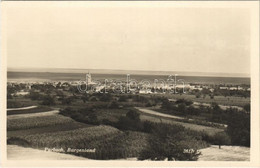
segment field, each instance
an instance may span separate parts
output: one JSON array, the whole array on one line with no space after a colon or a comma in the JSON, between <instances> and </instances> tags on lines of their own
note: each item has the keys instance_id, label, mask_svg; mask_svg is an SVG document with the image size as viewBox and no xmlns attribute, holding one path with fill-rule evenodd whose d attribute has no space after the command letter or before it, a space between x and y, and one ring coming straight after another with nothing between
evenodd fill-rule
<instances>
[{"instance_id":1,"label":"field","mask_svg":"<svg viewBox=\"0 0 260 168\"><path fill-rule=\"evenodd\" d=\"M209 135L213 135L218 132L220 132L224 130L223 128L218 128L207 126L190 123L187 123L185 119L185 121L183 120L182 122L182 117L177 117L176 115L177 120L173 118L165 117L164 116L164 115L171 116L166 114L160 113L161 115L148 114L143 112L139 110L140 112L140 117L141 121L148 121L158 123L164 123L168 124L177 125L175 124L181 125L188 129L190 129L196 131L202 131ZM104 120L108 120L112 122L118 122L119 118L123 116L126 116L127 110L123 109L100 109L95 112L97 114L99 122L100 121Z\"/></svg>"},{"instance_id":2,"label":"field","mask_svg":"<svg viewBox=\"0 0 260 168\"><path fill-rule=\"evenodd\" d=\"M140 119L144 121L149 121L159 123L165 123L175 125L181 125L188 129L196 131L200 131L204 132L209 135L211 136L219 132L221 132L225 129L213 128L215 127L210 127L199 125L193 124L182 122L176 121L173 119L162 117L155 116L151 115L142 115L141 114Z\"/></svg>"},{"instance_id":3,"label":"field","mask_svg":"<svg viewBox=\"0 0 260 168\"><path fill-rule=\"evenodd\" d=\"M33 101L27 98L25 98L21 97L23 98L8 99L7 102L7 108L17 108L31 106L37 104L37 101Z\"/></svg>"},{"instance_id":4,"label":"field","mask_svg":"<svg viewBox=\"0 0 260 168\"><path fill-rule=\"evenodd\" d=\"M214 99L212 99L208 96L207 96L204 98L196 98L196 96L195 95L183 94L182 95L176 94L165 94L164 96L169 98L170 99L184 99L194 101L192 102L208 103L210 104L214 102L214 103L218 103L219 105L234 106L238 106L243 107L245 105L250 103L250 98L237 97L231 96L226 97L222 96L214 96Z\"/></svg>"},{"instance_id":5,"label":"field","mask_svg":"<svg viewBox=\"0 0 260 168\"><path fill-rule=\"evenodd\" d=\"M57 125L53 125L41 127L32 128L28 129L16 130L11 131L7 131L7 137L12 137L26 135L32 135L42 133L51 133L63 131L74 130L80 128L90 127L93 125L88 125L83 123L75 122L67 122L69 123L65 123Z\"/></svg>"},{"instance_id":6,"label":"field","mask_svg":"<svg viewBox=\"0 0 260 168\"><path fill-rule=\"evenodd\" d=\"M45 115L40 116L26 117L24 116L18 117L15 115L10 116L7 120L7 129L8 131L19 130L29 129L36 128L52 126L55 126L63 124L69 123L73 124L75 121L68 117L66 117L61 115L53 114L55 115L51 115L43 116Z\"/></svg>"},{"instance_id":7,"label":"field","mask_svg":"<svg viewBox=\"0 0 260 168\"><path fill-rule=\"evenodd\" d=\"M109 136L111 137L114 135L122 133L117 129L112 127L106 126L94 126L96 127L81 128L74 130L67 131L63 131L52 133L43 133L31 135L22 136L18 137L21 138L25 140L33 146L31 147L44 147L44 146L52 148L54 147L57 148L64 147L62 148L72 147L76 145L79 148L85 148L87 144L92 141L97 141L95 140L105 138ZM81 144L75 142L77 142L84 142Z\"/></svg>"},{"instance_id":8,"label":"field","mask_svg":"<svg viewBox=\"0 0 260 168\"><path fill-rule=\"evenodd\" d=\"M29 146L34 148L43 149L46 147L49 148L55 148L57 149L62 148L66 151L68 148L77 149L96 149L96 153L84 153L66 152L73 154L95 159L111 159L131 157L137 156L146 146L148 134L136 132L129 132L125 133L115 128L108 126L102 126L96 126L85 128L81 128L73 130L67 131L61 131L53 133L45 133L15 136L16 137L9 138L8 143L13 144L25 146Z\"/></svg>"}]
</instances>

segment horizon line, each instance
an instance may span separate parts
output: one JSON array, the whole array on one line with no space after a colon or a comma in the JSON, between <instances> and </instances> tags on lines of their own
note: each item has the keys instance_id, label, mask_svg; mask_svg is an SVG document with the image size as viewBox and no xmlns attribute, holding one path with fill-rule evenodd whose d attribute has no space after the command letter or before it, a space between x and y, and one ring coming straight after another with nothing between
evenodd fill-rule
<instances>
[{"instance_id":1,"label":"horizon line","mask_svg":"<svg viewBox=\"0 0 260 168\"><path fill-rule=\"evenodd\" d=\"M148 72L153 73L151 72L164 73L170 72L175 73L187 73L182 75L178 74L178 75L183 76L199 76L201 75L207 77L205 76L211 77L209 76L220 77L232 77L249 78L251 77L250 73L237 73L219 72L205 72L191 71L187 71L169 70L140 70L114 69L103 69L85 68L60 68L62 67L57 68L49 67L51 68L41 67L7 67L7 72L16 72L19 70L27 70L27 71L21 71L24 72L28 72L29 69L30 70L39 70L35 72L41 72L60 73L66 73L64 72L60 72L50 71L51 70L63 70L67 71L71 70L76 71L90 71L88 70L97 71L126 71L141 72L145 73L146 72L145 76L146 75L165 75L163 74L147 74L147 73ZM67 73L84 73L82 72L66 72Z\"/></svg>"}]
</instances>

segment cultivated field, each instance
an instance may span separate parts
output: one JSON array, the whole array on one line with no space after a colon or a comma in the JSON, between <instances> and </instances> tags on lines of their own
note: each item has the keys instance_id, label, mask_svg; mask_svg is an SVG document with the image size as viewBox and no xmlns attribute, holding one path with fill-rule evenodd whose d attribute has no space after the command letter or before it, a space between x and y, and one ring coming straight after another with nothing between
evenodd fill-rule
<instances>
[{"instance_id":1,"label":"cultivated field","mask_svg":"<svg viewBox=\"0 0 260 168\"><path fill-rule=\"evenodd\" d=\"M46 113L42 113L36 116L32 116L32 115L33 114L28 114L30 116L13 115L11 116L7 119L7 129L8 131L19 130L29 129L36 128L51 126L54 126L62 124L71 123L76 122L72 119L61 115L56 114L52 114L46 115L47 111ZM33 115L35 115L39 113L34 113ZM23 115L27 115L27 114L23 114Z\"/></svg>"},{"instance_id":2,"label":"cultivated field","mask_svg":"<svg viewBox=\"0 0 260 168\"><path fill-rule=\"evenodd\" d=\"M176 124L181 125L188 129L196 131L200 131L204 132L209 135L213 135L219 132L221 132L224 130L219 128L210 127L194 124L177 121L169 118L160 117L151 115L140 115L140 119L144 121L149 121L159 123L164 123L176 125Z\"/></svg>"},{"instance_id":3,"label":"cultivated field","mask_svg":"<svg viewBox=\"0 0 260 168\"><path fill-rule=\"evenodd\" d=\"M19 136L30 135L42 133L51 133L63 131L74 130L80 128L90 127L94 125L90 125L74 121L75 122L70 122L57 125L53 125L41 127L32 128L28 129L19 130L7 131L7 137L14 137Z\"/></svg>"},{"instance_id":4,"label":"cultivated field","mask_svg":"<svg viewBox=\"0 0 260 168\"><path fill-rule=\"evenodd\" d=\"M25 146L29 146L34 148L43 149L46 147L51 148L62 148L66 151L68 148L79 149L96 149L95 153L70 153L77 155L95 159L111 159L131 157L137 156L145 147L147 142L148 134L138 132L134 132L130 131L125 133L117 129L110 126L102 126L96 126L85 128L81 128L73 130L67 131L61 131L53 133L45 133L15 136L9 139L8 143L13 144Z\"/></svg>"},{"instance_id":5,"label":"cultivated field","mask_svg":"<svg viewBox=\"0 0 260 168\"><path fill-rule=\"evenodd\" d=\"M96 152L65 152L67 154L72 154L78 156L82 156L89 159L105 160L112 159L124 159L133 158L141 160L197 160L197 154L185 154L183 149L203 149L204 160L212 157L212 155L206 155L217 149L209 148L205 148L211 145L237 145L250 146L249 122L250 102L249 98L236 97L244 94L240 93L232 97L216 96L210 97L212 93L196 98L195 93L179 95L175 94L116 94L108 90L108 94L94 93L82 94L78 92L77 87L68 83L57 83L52 83L34 84L29 88L22 84L9 85L8 91L7 130L7 141L8 145L17 145L36 149L41 152L44 148L57 149L63 148L65 151L69 148L76 149L90 149ZM9 146L10 151L8 151L11 158L18 158L15 154L10 152L16 152L17 146ZM238 109L222 109L222 105L240 106L241 111ZM24 96L13 94L22 89L30 93ZM225 155L231 160L240 160L240 156L228 156L225 152L219 155ZM205 103L209 103L204 107L200 106L200 102ZM241 132L241 134L233 135L232 132ZM229 121L230 118L235 118L235 121ZM210 104L213 102L220 104L218 105ZM199 107L194 108L194 104Z\"/></svg>"},{"instance_id":6,"label":"cultivated field","mask_svg":"<svg viewBox=\"0 0 260 168\"><path fill-rule=\"evenodd\" d=\"M214 102L214 103L218 103L219 105L234 106L238 106L243 107L245 105L250 103L250 98L237 97L233 96L226 96L228 97L220 96L214 96L214 99L212 99L208 96L207 96L204 98L196 98L196 96L195 95L183 94L182 95L176 94L166 94L163 96L165 96L172 99L184 99L194 101L192 102L208 103L210 104Z\"/></svg>"}]
</instances>

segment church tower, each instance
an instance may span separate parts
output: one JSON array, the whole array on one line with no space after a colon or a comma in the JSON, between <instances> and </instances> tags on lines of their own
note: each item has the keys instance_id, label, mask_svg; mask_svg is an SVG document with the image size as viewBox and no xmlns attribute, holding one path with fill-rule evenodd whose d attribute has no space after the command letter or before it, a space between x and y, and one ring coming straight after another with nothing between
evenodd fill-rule
<instances>
[{"instance_id":1,"label":"church tower","mask_svg":"<svg viewBox=\"0 0 260 168\"><path fill-rule=\"evenodd\" d=\"M86 75L86 80L87 84L91 84L92 80L91 78L91 74L88 72Z\"/></svg>"}]
</instances>

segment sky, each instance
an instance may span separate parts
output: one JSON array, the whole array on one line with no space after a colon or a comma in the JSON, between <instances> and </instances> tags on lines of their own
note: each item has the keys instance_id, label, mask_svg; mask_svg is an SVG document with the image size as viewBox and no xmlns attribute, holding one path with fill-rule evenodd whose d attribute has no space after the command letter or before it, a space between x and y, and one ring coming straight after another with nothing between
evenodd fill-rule
<instances>
[{"instance_id":1,"label":"sky","mask_svg":"<svg viewBox=\"0 0 260 168\"><path fill-rule=\"evenodd\" d=\"M7 66L13 68L18 67L27 68L59 68L104 69L138 70L171 71L208 72L223 73L250 73L250 14L248 10L235 8L162 8L126 7L122 8L114 7L107 8L101 7L48 7L20 7L11 7L6 10L7 22L6 26L7 34Z\"/></svg>"}]
</instances>

